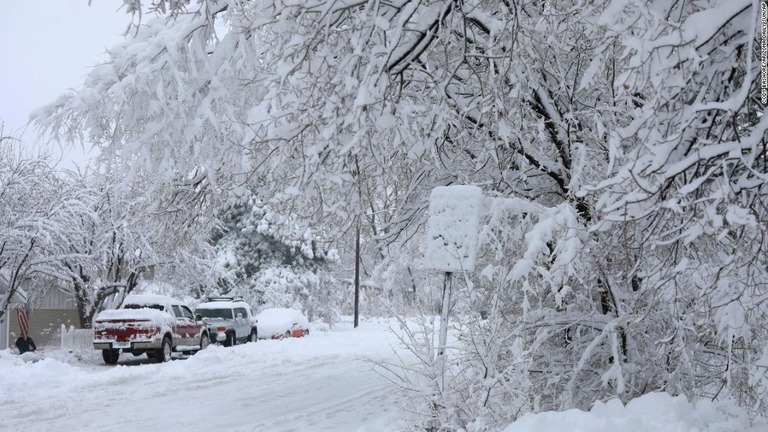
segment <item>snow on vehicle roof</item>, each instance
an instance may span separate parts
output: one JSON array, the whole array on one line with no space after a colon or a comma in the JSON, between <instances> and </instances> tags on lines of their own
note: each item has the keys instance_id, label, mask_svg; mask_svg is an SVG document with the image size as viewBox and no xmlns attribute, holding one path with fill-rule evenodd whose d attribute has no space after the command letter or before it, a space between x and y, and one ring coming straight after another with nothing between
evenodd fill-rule
<instances>
[{"instance_id":1,"label":"snow on vehicle roof","mask_svg":"<svg viewBox=\"0 0 768 432\"><path fill-rule=\"evenodd\" d=\"M248 305L242 301L214 301L212 302L207 302L199 304L196 309L227 309L246 306Z\"/></svg>"},{"instance_id":2,"label":"snow on vehicle roof","mask_svg":"<svg viewBox=\"0 0 768 432\"><path fill-rule=\"evenodd\" d=\"M269 308L261 311L256 317L260 324L264 324L268 321L278 322L299 320L301 324L307 325L307 319L301 311L295 309L285 308Z\"/></svg>"},{"instance_id":3,"label":"snow on vehicle roof","mask_svg":"<svg viewBox=\"0 0 768 432\"><path fill-rule=\"evenodd\" d=\"M264 336L269 337L276 335L281 335L290 330L293 324L297 323L303 328L308 328L308 321L301 311L296 309L284 308L269 308L261 311L256 317L258 324L259 333Z\"/></svg>"},{"instance_id":4,"label":"snow on vehicle roof","mask_svg":"<svg viewBox=\"0 0 768 432\"><path fill-rule=\"evenodd\" d=\"M97 315L96 320L117 320L142 319L150 321L159 322L169 319L170 315L168 311L162 311L155 309L142 308L144 309L125 309L107 310L103 311Z\"/></svg>"},{"instance_id":5,"label":"snow on vehicle roof","mask_svg":"<svg viewBox=\"0 0 768 432\"><path fill-rule=\"evenodd\" d=\"M168 296L163 295L149 294L133 294L126 296L124 304L145 305L155 305L178 304L181 302L175 300Z\"/></svg>"},{"instance_id":6,"label":"snow on vehicle roof","mask_svg":"<svg viewBox=\"0 0 768 432\"><path fill-rule=\"evenodd\" d=\"M265 316L276 317L287 316L291 317L295 315L300 312L294 309L286 308L269 308L262 311L257 315L267 317Z\"/></svg>"}]
</instances>

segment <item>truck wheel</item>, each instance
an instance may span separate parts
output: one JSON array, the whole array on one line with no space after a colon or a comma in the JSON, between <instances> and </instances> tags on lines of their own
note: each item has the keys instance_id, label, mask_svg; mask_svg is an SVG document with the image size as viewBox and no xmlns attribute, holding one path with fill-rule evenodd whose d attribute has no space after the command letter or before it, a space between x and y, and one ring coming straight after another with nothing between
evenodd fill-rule
<instances>
[{"instance_id":1,"label":"truck wheel","mask_svg":"<svg viewBox=\"0 0 768 432\"><path fill-rule=\"evenodd\" d=\"M165 337L162 342L161 348L157 351L156 356L156 360L160 363L168 362L171 360L172 348L171 340L169 337Z\"/></svg>"},{"instance_id":2,"label":"truck wheel","mask_svg":"<svg viewBox=\"0 0 768 432\"><path fill-rule=\"evenodd\" d=\"M257 331L256 329L252 329L249 336L248 341L254 343L258 341L258 336Z\"/></svg>"},{"instance_id":3,"label":"truck wheel","mask_svg":"<svg viewBox=\"0 0 768 432\"><path fill-rule=\"evenodd\" d=\"M198 350L203 350L207 348L209 346L210 342L210 340L208 334L205 334L205 333L201 335L200 344L200 349Z\"/></svg>"},{"instance_id":4,"label":"truck wheel","mask_svg":"<svg viewBox=\"0 0 768 432\"><path fill-rule=\"evenodd\" d=\"M106 364L110 364L113 365L117 363L118 362L119 354L119 350L113 349L103 349L102 352L103 359Z\"/></svg>"}]
</instances>

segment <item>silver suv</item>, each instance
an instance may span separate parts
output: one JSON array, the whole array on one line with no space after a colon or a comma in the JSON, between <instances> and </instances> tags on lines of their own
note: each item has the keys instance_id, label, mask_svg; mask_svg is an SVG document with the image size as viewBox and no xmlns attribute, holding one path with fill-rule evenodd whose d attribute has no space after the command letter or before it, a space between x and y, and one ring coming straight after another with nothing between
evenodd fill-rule
<instances>
[{"instance_id":1,"label":"silver suv","mask_svg":"<svg viewBox=\"0 0 768 432\"><path fill-rule=\"evenodd\" d=\"M195 310L196 318L204 320L208 327L211 342L219 343L225 346L232 346L244 342L254 342L258 341L257 321L253 316L250 305L241 299L232 297L209 297L206 302L199 304Z\"/></svg>"}]
</instances>

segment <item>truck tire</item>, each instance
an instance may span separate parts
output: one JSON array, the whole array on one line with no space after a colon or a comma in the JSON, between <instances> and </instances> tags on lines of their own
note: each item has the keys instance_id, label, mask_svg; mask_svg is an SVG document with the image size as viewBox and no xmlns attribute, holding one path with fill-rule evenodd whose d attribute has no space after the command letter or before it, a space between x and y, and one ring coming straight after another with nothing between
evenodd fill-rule
<instances>
[{"instance_id":1,"label":"truck tire","mask_svg":"<svg viewBox=\"0 0 768 432\"><path fill-rule=\"evenodd\" d=\"M210 344L210 339L207 333L203 333L201 336L200 343L200 350L206 349Z\"/></svg>"},{"instance_id":2,"label":"truck tire","mask_svg":"<svg viewBox=\"0 0 768 432\"><path fill-rule=\"evenodd\" d=\"M170 337L165 336L162 342L161 348L157 351L155 356L158 363L162 363L171 361L172 345Z\"/></svg>"},{"instance_id":3,"label":"truck tire","mask_svg":"<svg viewBox=\"0 0 768 432\"><path fill-rule=\"evenodd\" d=\"M249 342L254 343L258 341L258 336L257 329L253 328L255 329L252 329L249 335L247 342Z\"/></svg>"},{"instance_id":4,"label":"truck tire","mask_svg":"<svg viewBox=\"0 0 768 432\"><path fill-rule=\"evenodd\" d=\"M102 352L102 356L105 363L108 364L113 365L117 363L119 358L119 354L120 354L119 350L113 349L103 349Z\"/></svg>"}]
</instances>

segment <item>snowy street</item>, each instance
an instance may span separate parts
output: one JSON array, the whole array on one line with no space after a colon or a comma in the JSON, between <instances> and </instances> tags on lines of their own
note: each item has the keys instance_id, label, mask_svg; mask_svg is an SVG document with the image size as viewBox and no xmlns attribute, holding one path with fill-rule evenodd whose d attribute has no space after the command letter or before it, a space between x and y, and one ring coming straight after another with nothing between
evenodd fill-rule
<instances>
[{"instance_id":1,"label":"snowy street","mask_svg":"<svg viewBox=\"0 0 768 432\"><path fill-rule=\"evenodd\" d=\"M386 320L363 322L357 330L348 323L337 324L331 331L314 331L305 339L263 340L230 348L215 345L191 357L182 357L165 364L154 363L144 356L122 355L117 366L104 365L99 351L72 353L49 349L42 355L30 353L20 356L7 350L0 351L0 431L132 431L139 430L241 432L402 432L415 423L407 419L413 407L406 404L393 384L374 370L372 361L395 362L398 355L409 358L408 353L397 347L397 339ZM596 403L591 411L570 410L526 415L500 432L560 432L564 430L600 432L768 432L768 424L758 423L751 426L743 411L730 404L716 404L706 400L692 403L665 393L651 393L624 405L617 400Z\"/></svg>"},{"instance_id":2,"label":"snowy street","mask_svg":"<svg viewBox=\"0 0 768 432\"><path fill-rule=\"evenodd\" d=\"M54 351L44 354L44 360L28 363L7 351L0 352L0 430L51 431L123 431L127 430L244 431L393 431L403 429L401 410L392 384L374 370L369 360L393 360L395 340L386 323L364 323L356 330L349 324L339 324L331 331L315 332L303 339L263 340L230 348L212 346L196 355L163 364L153 363L144 356L122 355L117 366L104 365L97 351L73 354Z\"/></svg>"}]
</instances>

